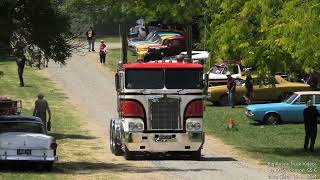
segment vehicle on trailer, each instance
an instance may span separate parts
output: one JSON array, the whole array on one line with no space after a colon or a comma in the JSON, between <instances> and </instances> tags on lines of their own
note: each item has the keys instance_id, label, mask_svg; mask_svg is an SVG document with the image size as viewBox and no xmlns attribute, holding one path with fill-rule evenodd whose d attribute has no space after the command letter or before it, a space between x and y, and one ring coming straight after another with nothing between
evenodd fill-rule
<instances>
[{"instance_id":1,"label":"vehicle on trailer","mask_svg":"<svg viewBox=\"0 0 320 180\"><path fill-rule=\"evenodd\" d=\"M295 92L289 97L281 103L277 103L261 104L250 105L246 107L246 112L247 117L257 122L265 124L293 123L304 123L303 112L306 107L306 102L310 99L319 112L320 108L320 91L305 91L303 92Z\"/></svg>"},{"instance_id":2,"label":"vehicle on trailer","mask_svg":"<svg viewBox=\"0 0 320 180\"><path fill-rule=\"evenodd\" d=\"M206 82L203 78L203 66L199 64L183 63L163 61L155 61L147 63L141 63L123 64L116 73L116 89L118 93L118 117L110 120L110 147L112 152L116 155L124 155L127 160L134 159L138 154L159 153L176 153L189 156L200 161L201 157L201 150L204 142L203 111L204 111L203 102L206 92Z\"/></svg>"},{"instance_id":3,"label":"vehicle on trailer","mask_svg":"<svg viewBox=\"0 0 320 180\"><path fill-rule=\"evenodd\" d=\"M47 131L41 119L37 117L18 115L20 112L16 102L22 102L20 101L6 99L5 101L0 101L1 112L0 119L0 163L23 162L34 163L44 170L51 170L53 164L57 159L57 147L56 140L52 137L47 134ZM8 106L8 102L12 102L12 106Z\"/></svg>"}]
</instances>

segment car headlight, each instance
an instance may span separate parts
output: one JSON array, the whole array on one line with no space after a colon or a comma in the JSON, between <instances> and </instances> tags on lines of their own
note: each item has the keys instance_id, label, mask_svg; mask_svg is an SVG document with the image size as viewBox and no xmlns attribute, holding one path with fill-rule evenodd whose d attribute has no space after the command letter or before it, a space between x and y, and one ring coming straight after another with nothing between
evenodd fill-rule
<instances>
[{"instance_id":1,"label":"car headlight","mask_svg":"<svg viewBox=\"0 0 320 180\"><path fill-rule=\"evenodd\" d=\"M186 124L186 131L202 131L202 124L198 121L187 121Z\"/></svg>"},{"instance_id":2,"label":"car headlight","mask_svg":"<svg viewBox=\"0 0 320 180\"><path fill-rule=\"evenodd\" d=\"M129 127L129 131L143 131L144 129L144 124L141 122L129 122L128 127Z\"/></svg>"},{"instance_id":3,"label":"car headlight","mask_svg":"<svg viewBox=\"0 0 320 180\"><path fill-rule=\"evenodd\" d=\"M254 116L253 112L251 110L247 110L246 113L246 115L250 117Z\"/></svg>"}]
</instances>

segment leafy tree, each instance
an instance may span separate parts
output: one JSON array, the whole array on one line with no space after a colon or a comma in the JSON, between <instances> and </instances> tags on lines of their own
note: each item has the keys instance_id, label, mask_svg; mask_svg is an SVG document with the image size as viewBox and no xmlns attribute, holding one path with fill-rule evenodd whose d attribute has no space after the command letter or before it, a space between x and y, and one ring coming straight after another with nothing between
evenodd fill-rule
<instances>
[{"instance_id":1,"label":"leafy tree","mask_svg":"<svg viewBox=\"0 0 320 180\"><path fill-rule=\"evenodd\" d=\"M203 21L208 24L208 29L206 36L202 43L207 45L214 59L236 59L241 60L242 63L256 67L260 76L266 76L269 74L273 75L278 71L302 71L310 72L319 66L319 45L316 45L319 40L319 11L319 4L316 0L310 1L293 0L289 1L277 0L270 1L266 0L207 0L206 5L205 14L211 15Z\"/></svg>"},{"instance_id":2,"label":"leafy tree","mask_svg":"<svg viewBox=\"0 0 320 180\"><path fill-rule=\"evenodd\" d=\"M2 27L6 27L6 31L1 31L0 41L5 42L9 40L12 50L16 49L22 45L25 47L25 51L29 57L29 63L36 65L40 68L40 65L43 60L52 60L58 63L65 64L68 57L71 56L73 34L71 33L69 24L70 20L68 16L57 9L57 4L53 3L49 0L2 0L0 4L0 18ZM4 18L7 21L3 21Z\"/></svg>"}]
</instances>

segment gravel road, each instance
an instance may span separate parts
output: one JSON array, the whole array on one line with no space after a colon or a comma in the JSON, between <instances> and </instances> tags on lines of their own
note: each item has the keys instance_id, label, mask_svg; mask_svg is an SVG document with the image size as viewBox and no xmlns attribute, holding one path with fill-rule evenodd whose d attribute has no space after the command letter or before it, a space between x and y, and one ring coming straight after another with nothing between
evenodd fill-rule
<instances>
[{"instance_id":1,"label":"gravel road","mask_svg":"<svg viewBox=\"0 0 320 180\"><path fill-rule=\"evenodd\" d=\"M230 149L226 147L214 137L207 136L203 152L203 161L171 160L161 160L127 161L122 157L114 157L107 147L105 151L105 154L101 155L101 161L107 161L111 160L115 163L127 164L133 168L123 172L123 179L203 179L217 179L221 180L226 179L228 180L233 179L237 180L242 179L268 179L267 167L252 165L256 163L249 163L240 156L233 157L228 151ZM104 68L98 64L98 57L97 53L90 53L84 52L84 55L75 55L68 60L68 65L61 67L55 64L50 64L46 71L51 79L61 85L71 102L81 110L87 117L92 132L106 143L106 147L108 146L108 129L109 119L116 116L116 94L114 88L114 81L112 72L106 72ZM111 47L116 47L119 45L115 45Z\"/></svg>"}]
</instances>

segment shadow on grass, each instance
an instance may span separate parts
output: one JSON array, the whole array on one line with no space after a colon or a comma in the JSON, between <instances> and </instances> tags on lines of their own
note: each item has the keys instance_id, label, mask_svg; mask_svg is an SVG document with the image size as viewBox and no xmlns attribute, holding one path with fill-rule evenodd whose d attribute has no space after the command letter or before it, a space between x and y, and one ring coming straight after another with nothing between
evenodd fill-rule
<instances>
[{"instance_id":1,"label":"shadow on grass","mask_svg":"<svg viewBox=\"0 0 320 180\"><path fill-rule=\"evenodd\" d=\"M93 136L89 136L78 134L67 134L55 133L51 133L49 134L57 139L57 140L62 139L95 139L97 138Z\"/></svg>"},{"instance_id":2,"label":"shadow on grass","mask_svg":"<svg viewBox=\"0 0 320 180\"><path fill-rule=\"evenodd\" d=\"M141 173L162 172L170 172L191 171L195 172L206 171L218 171L217 169L211 168L169 168L147 167L137 167L132 165L124 164L118 164L99 162L66 162L62 163L57 163L55 168L53 170L59 173L73 173L77 172L86 173L86 171L88 171L87 173L92 173L89 171L101 171L101 170L109 172L124 172Z\"/></svg>"},{"instance_id":3,"label":"shadow on grass","mask_svg":"<svg viewBox=\"0 0 320 180\"><path fill-rule=\"evenodd\" d=\"M122 163L123 164L119 164L100 162L87 162L81 161L83 162L60 162L56 163L50 173L61 174L73 174L77 173L84 174L92 174L93 171L100 171L113 173L116 172L142 173L161 172L174 172L191 171L195 172L208 171L220 171L213 168L176 168L144 167L139 167ZM2 166L0 172L3 173L10 173L14 172L25 173L43 173L44 171L34 163L32 166L25 164L23 165L19 163L15 164L10 166Z\"/></svg>"},{"instance_id":4,"label":"shadow on grass","mask_svg":"<svg viewBox=\"0 0 320 180\"><path fill-rule=\"evenodd\" d=\"M270 148L264 147L266 148L262 148L256 149L254 148L249 150L249 151L254 152L256 152L268 154L275 154L280 156L289 157L315 157L319 158L320 154L320 149L316 147L314 152L305 152L303 148L304 147L298 148Z\"/></svg>"}]
</instances>

